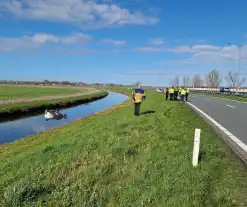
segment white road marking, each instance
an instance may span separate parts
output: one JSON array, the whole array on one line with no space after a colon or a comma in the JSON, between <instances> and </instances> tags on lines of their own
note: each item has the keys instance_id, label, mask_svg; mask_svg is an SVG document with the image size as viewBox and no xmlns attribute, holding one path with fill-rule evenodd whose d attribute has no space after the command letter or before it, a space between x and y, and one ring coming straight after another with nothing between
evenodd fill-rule
<instances>
[{"instance_id":1,"label":"white road marking","mask_svg":"<svg viewBox=\"0 0 247 207\"><path fill-rule=\"evenodd\" d=\"M200 113L203 115L210 121L215 125L223 132L233 141L242 149L246 152L247 152L247 145L246 145L240 140L225 128L219 123L216 121L211 117L201 110L192 104L188 102L186 103L188 104L194 108Z\"/></svg>"},{"instance_id":2,"label":"white road marking","mask_svg":"<svg viewBox=\"0 0 247 207\"><path fill-rule=\"evenodd\" d=\"M237 108L235 106L227 105L226 106L233 108Z\"/></svg>"}]
</instances>

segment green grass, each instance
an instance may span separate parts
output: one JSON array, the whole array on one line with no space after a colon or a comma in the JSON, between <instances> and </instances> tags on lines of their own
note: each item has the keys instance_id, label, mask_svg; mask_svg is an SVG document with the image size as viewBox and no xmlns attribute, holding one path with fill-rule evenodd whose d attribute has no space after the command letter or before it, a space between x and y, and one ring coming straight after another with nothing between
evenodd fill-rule
<instances>
[{"instance_id":1,"label":"green grass","mask_svg":"<svg viewBox=\"0 0 247 207\"><path fill-rule=\"evenodd\" d=\"M64 98L51 100L36 101L30 102L24 102L12 104L9 104L1 105L0 111L0 115L2 113L9 113L9 114L17 112L26 112L32 109L39 108L43 108L48 107L54 105L66 106L67 103L71 103L76 102L79 100L88 100L92 99L96 97L100 97L108 95L107 94L107 93L103 91L99 92L90 94L73 97Z\"/></svg>"},{"instance_id":2,"label":"green grass","mask_svg":"<svg viewBox=\"0 0 247 207\"><path fill-rule=\"evenodd\" d=\"M243 102L247 102L247 97L241 97L233 96L229 95L229 96L221 94L213 94L207 93L195 92L191 92L193 95L193 93L198 94L209 96L212 96L222 98L233 100L241 101Z\"/></svg>"},{"instance_id":3,"label":"green grass","mask_svg":"<svg viewBox=\"0 0 247 207\"><path fill-rule=\"evenodd\" d=\"M4 100L22 98L35 98L44 96L63 95L75 94L78 93L78 90L64 89L52 88L30 87L22 87L18 86L18 87L11 85L0 85L0 100Z\"/></svg>"},{"instance_id":4,"label":"green grass","mask_svg":"<svg viewBox=\"0 0 247 207\"><path fill-rule=\"evenodd\" d=\"M234 206L239 207L247 204L247 171L239 160L216 134L212 131L210 127L196 115L185 105L179 102L165 102L162 94L147 91L147 99L141 107L141 112L151 112L137 118L133 116L133 105L130 100L105 111L78 121L41 134L22 139L6 146L0 146L0 161L1 165L0 176L0 205L8 207L23 206L153 206L210 206ZM191 163L194 129L201 128L201 146L202 158L198 168L192 168ZM115 89L120 92L125 92L125 89Z\"/></svg>"}]
</instances>

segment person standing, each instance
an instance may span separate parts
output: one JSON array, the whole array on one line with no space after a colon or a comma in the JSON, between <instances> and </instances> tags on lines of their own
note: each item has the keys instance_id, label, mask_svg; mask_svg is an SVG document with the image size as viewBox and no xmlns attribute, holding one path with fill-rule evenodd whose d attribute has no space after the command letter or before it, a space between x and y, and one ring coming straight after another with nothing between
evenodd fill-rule
<instances>
[{"instance_id":1,"label":"person standing","mask_svg":"<svg viewBox=\"0 0 247 207\"><path fill-rule=\"evenodd\" d=\"M181 99L181 92L182 88L180 86L179 88L179 93L178 94Z\"/></svg>"},{"instance_id":2,"label":"person standing","mask_svg":"<svg viewBox=\"0 0 247 207\"><path fill-rule=\"evenodd\" d=\"M174 100L177 100L178 96L179 89L176 87L174 90Z\"/></svg>"},{"instance_id":3,"label":"person standing","mask_svg":"<svg viewBox=\"0 0 247 207\"><path fill-rule=\"evenodd\" d=\"M185 97L186 93L186 89L183 87L182 86L181 93L181 101L184 102Z\"/></svg>"},{"instance_id":4,"label":"person standing","mask_svg":"<svg viewBox=\"0 0 247 207\"><path fill-rule=\"evenodd\" d=\"M166 88L165 93L165 97L167 102L169 95L169 88Z\"/></svg>"},{"instance_id":5,"label":"person standing","mask_svg":"<svg viewBox=\"0 0 247 207\"><path fill-rule=\"evenodd\" d=\"M189 89L190 88L186 88L186 93L185 97L186 99L186 103L188 101Z\"/></svg>"},{"instance_id":6,"label":"person standing","mask_svg":"<svg viewBox=\"0 0 247 207\"><path fill-rule=\"evenodd\" d=\"M173 86L169 89L170 100L171 102L174 98L174 86Z\"/></svg>"},{"instance_id":7,"label":"person standing","mask_svg":"<svg viewBox=\"0 0 247 207\"><path fill-rule=\"evenodd\" d=\"M134 114L135 116L139 116L140 114L140 109L142 101L146 99L146 97L145 93L143 89L141 89L140 85L138 86L137 87L132 93L132 96L134 104Z\"/></svg>"}]
</instances>

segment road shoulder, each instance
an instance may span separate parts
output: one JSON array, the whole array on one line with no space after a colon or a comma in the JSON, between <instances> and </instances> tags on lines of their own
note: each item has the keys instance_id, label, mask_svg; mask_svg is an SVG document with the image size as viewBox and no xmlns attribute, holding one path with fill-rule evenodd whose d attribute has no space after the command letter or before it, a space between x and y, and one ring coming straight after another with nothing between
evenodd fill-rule
<instances>
[{"instance_id":1,"label":"road shoulder","mask_svg":"<svg viewBox=\"0 0 247 207\"><path fill-rule=\"evenodd\" d=\"M235 136L220 124L207 114L200 109L194 105L188 102L187 101L187 105L196 113L208 123L214 130L228 145L241 159L243 162L247 164L247 147L240 139Z\"/></svg>"}]
</instances>

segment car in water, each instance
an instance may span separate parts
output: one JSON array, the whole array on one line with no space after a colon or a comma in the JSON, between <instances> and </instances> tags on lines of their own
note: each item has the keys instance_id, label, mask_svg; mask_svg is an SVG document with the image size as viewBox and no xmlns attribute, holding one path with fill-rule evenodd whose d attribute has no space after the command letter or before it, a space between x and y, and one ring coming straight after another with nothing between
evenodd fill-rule
<instances>
[{"instance_id":1,"label":"car in water","mask_svg":"<svg viewBox=\"0 0 247 207\"><path fill-rule=\"evenodd\" d=\"M51 120L56 120L67 119L67 115L66 114L62 114L59 110L50 110L46 109L45 111L45 115L44 116L46 121Z\"/></svg>"}]
</instances>

